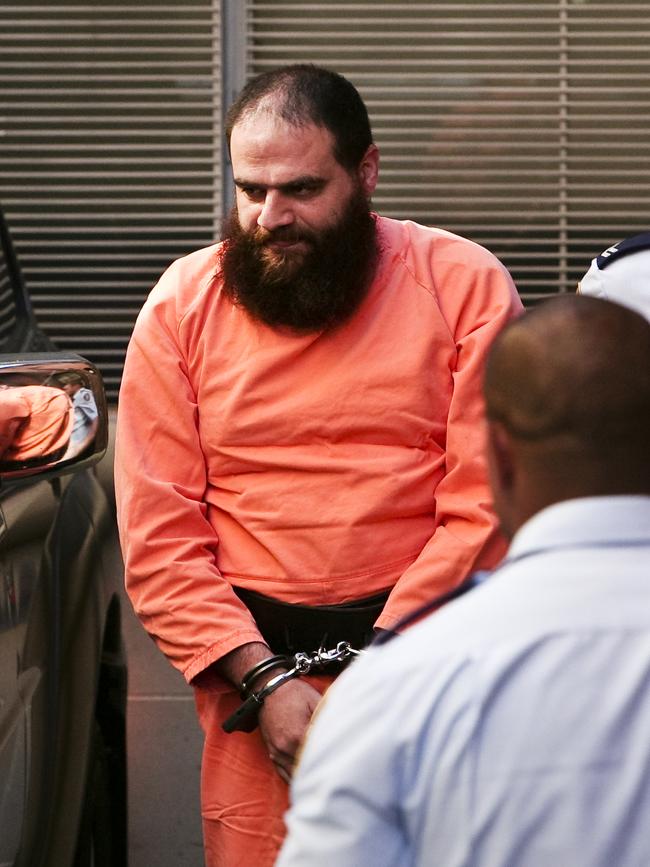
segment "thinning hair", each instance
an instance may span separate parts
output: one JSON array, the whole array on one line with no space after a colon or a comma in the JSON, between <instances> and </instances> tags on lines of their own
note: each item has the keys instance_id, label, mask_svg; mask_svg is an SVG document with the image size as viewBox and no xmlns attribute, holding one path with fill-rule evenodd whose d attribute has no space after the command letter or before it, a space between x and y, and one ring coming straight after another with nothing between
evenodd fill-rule
<instances>
[{"instance_id":1,"label":"thinning hair","mask_svg":"<svg viewBox=\"0 0 650 867\"><path fill-rule=\"evenodd\" d=\"M570 473L589 488L589 479L604 491L643 490L650 492L650 325L644 318L623 306L595 298L570 295L549 300L508 325L493 343L486 367L485 382L486 416L501 423L513 438L526 448L529 459L544 463L550 473Z\"/></svg>"},{"instance_id":2,"label":"thinning hair","mask_svg":"<svg viewBox=\"0 0 650 867\"><path fill-rule=\"evenodd\" d=\"M295 64L260 74L247 83L227 113L225 127L226 138L229 146L233 128L237 123L260 112L266 112L296 127L312 124L327 129L335 139L334 156L346 170L351 171L357 168L373 140L366 106L355 87L343 76L330 70L310 64Z\"/></svg>"}]
</instances>

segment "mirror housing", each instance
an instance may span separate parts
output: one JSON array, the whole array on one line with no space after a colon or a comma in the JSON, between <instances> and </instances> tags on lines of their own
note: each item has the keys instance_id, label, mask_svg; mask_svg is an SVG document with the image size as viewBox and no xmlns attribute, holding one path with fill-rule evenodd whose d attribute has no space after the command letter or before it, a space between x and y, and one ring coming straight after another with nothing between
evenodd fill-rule
<instances>
[{"instance_id":1,"label":"mirror housing","mask_svg":"<svg viewBox=\"0 0 650 867\"><path fill-rule=\"evenodd\" d=\"M31 476L60 474L95 464L105 453L108 441L108 414L102 377L97 368L81 356L62 352L27 353L19 357L0 354L0 480L4 481Z\"/></svg>"}]
</instances>

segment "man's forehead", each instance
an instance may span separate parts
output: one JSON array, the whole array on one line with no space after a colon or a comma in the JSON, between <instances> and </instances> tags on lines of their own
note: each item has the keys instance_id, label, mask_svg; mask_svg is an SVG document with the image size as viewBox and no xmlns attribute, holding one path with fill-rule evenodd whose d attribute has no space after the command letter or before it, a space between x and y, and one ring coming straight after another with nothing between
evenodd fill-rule
<instances>
[{"instance_id":1,"label":"man's forehead","mask_svg":"<svg viewBox=\"0 0 650 867\"><path fill-rule=\"evenodd\" d=\"M268 158L290 154L295 158L312 154L320 158L334 158L334 137L328 129L310 122L299 124L291 123L274 114L266 112L258 113L244 116L232 129L230 146L232 158L261 156Z\"/></svg>"}]
</instances>

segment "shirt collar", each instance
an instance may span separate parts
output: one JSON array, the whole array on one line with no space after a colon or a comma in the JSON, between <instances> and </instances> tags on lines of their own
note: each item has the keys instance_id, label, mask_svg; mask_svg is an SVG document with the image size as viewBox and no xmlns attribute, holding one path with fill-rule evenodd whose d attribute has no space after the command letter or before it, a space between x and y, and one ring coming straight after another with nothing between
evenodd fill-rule
<instances>
[{"instance_id":1,"label":"shirt collar","mask_svg":"<svg viewBox=\"0 0 650 867\"><path fill-rule=\"evenodd\" d=\"M540 549L549 550L559 547L601 545L605 543L637 544L644 541L650 545L650 496L621 496L588 497L563 501L543 509L527 521L514 535L505 562Z\"/></svg>"}]
</instances>

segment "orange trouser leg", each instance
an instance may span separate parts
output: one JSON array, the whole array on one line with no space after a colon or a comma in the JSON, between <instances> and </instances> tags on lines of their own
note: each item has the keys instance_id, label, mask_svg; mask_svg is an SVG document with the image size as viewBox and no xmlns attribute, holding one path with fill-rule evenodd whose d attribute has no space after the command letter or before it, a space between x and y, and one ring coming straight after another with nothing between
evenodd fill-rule
<instances>
[{"instance_id":1,"label":"orange trouser leg","mask_svg":"<svg viewBox=\"0 0 650 867\"><path fill-rule=\"evenodd\" d=\"M259 732L225 734L220 724L242 702L237 694L196 687L195 692L198 714L205 736L201 775L201 801L206 867L273 867L285 835L284 814L287 809L289 791L270 760ZM322 692L331 678L308 678Z\"/></svg>"}]
</instances>

